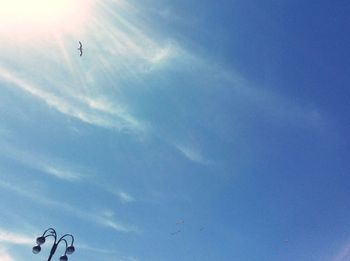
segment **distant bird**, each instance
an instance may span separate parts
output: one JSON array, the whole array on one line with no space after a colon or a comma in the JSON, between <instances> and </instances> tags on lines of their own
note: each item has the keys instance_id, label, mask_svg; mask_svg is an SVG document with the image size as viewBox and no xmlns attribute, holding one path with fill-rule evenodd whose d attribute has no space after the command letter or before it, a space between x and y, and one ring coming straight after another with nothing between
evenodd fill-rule
<instances>
[{"instance_id":1,"label":"distant bird","mask_svg":"<svg viewBox=\"0 0 350 261\"><path fill-rule=\"evenodd\" d=\"M83 51L82 44L79 40L79 46L78 50L80 51L80 56L84 55L83 54Z\"/></svg>"},{"instance_id":2,"label":"distant bird","mask_svg":"<svg viewBox=\"0 0 350 261\"><path fill-rule=\"evenodd\" d=\"M179 225L184 224L184 220L178 220L176 223L176 225Z\"/></svg>"},{"instance_id":3,"label":"distant bird","mask_svg":"<svg viewBox=\"0 0 350 261\"><path fill-rule=\"evenodd\" d=\"M289 240L287 239L283 241L285 242L283 243L289 243Z\"/></svg>"},{"instance_id":4,"label":"distant bird","mask_svg":"<svg viewBox=\"0 0 350 261\"><path fill-rule=\"evenodd\" d=\"M182 230L178 230L172 233L170 234L173 236L180 233L181 231Z\"/></svg>"}]
</instances>

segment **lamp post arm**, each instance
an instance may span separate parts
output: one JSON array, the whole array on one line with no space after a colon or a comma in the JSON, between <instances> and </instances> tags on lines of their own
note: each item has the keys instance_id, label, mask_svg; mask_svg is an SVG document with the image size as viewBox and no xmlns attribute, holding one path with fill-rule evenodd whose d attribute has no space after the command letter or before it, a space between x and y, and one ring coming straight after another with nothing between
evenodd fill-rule
<instances>
[{"instance_id":1,"label":"lamp post arm","mask_svg":"<svg viewBox=\"0 0 350 261\"><path fill-rule=\"evenodd\" d=\"M52 228L48 228L50 229L45 230L42 236L44 236L49 232L51 233L48 235L51 235L55 237L56 238L57 238L57 234L55 230Z\"/></svg>"},{"instance_id":2,"label":"lamp post arm","mask_svg":"<svg viewBox=\"0 0 350 261\"><path fill-rule=\"evenodd\" d=\"M45 235L45 238L50 236L54 237L54 242L51 248L49 258L48 256L48 261L50 261L53 256L55 253L58 245L57 240L57 235L56 231L52 228L50 228L46 230L43 235ZM50 234L46 235L45 234L47 233L50 232Z\"/></svg>"},{"instance_id":3,"label":"lamp post arm","mask_svg":"<svg viewBox=\"0 0 350 261\"><path fill-rule=\"evenodd\" d=\"M66 242L65 243L65 247L66 245L64 255L68 254L67 253L68 243L66 239L63 238L62 237L58 243L58 245L60 241Z\"/></svg>"},{"instance_id":4,"label":"lamp post arm","mask_svg":"<svg viewBox=\"0 0 350 261\"><path fill-rule=\"evenodd\" d=\"M55 253L59 244L62 242L66 243L65 244L65 254L63 255L66 255L68 246L68 244L67 240L62 237L56 242L58 243L54 243L54 244L51 249L49 259L48 257L48 261L50 261L53 256Z\"/></svg>"},{"instance_id":5,"label":"lamp post arm","mask_svg":"<svg viewBox=\"0 0 350 261\"><path fill-rule=\"evenodd\" d=\"M74 243L74 239L73 235L69 234L66 234L62 236L58 241L58 243L62 240L67 237L70 237L71 239L71 244L69 245L73 245Z\"/></svg>"}]
</instances>

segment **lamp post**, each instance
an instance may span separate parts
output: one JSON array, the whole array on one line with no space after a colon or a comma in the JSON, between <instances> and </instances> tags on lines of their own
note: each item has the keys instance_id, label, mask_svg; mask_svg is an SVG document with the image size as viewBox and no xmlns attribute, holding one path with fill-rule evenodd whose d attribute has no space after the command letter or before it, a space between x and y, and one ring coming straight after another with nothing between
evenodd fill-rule
<instances>
[{"instance_id":1,"label":"lamp post","mask_svg":"<svg viewBox=\"0 0 350 261\"><path fill-rule=\"evenodd\" d=\"M57 240L57 235L56 231L52 228L48 228L50 229L45 230L41 237L37 237L36 241L37 245L32 248L32 250L34 254L38 254L41 250L41 245L45 243L47 237L52 237L54 238L54 242L51 249L50 254L47 261L50 261L57 249L58 245L62 242L64 242L66 248L64 254L60 257L59 261L67 261L68 259L67 255L69 255L75 252L75 249L73 245L74 241L74 237L70 234L66 234L61 237ZM70 238L70 244L68 244L68 242L66 238Z\"/></svg>"}]
</instances>

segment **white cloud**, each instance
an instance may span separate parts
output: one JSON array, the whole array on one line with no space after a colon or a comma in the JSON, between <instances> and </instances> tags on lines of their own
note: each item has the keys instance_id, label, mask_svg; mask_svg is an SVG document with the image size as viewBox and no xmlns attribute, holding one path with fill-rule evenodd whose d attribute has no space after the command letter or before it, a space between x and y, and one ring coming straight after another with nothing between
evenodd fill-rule
<instances>
[{"instance_id":1,"label":"white cloud","mask_svg":"<svg viewBox=\"0 0 350 261\"><path fill-rule=\"evenodd\" d=\"M80 179L81 177L82 176L78 173L75 173L68 170L59 169L55 167L51 166L47 166L43 165L45 166L41 166L43 170L49 174L50 174L58 178L59 178L72 181L73 180Z\"/></svg>"},{"instance_id":2,"label":"white cloud","mask_svg":"<svg viewBox=\"0 0 350 261\"><path fill-rule=\"evenodd\" d=\"M34 243L35 237L34 237L27 235L15 233L11 232L6 230L0 229L0 242L9 244L22 245L33 245Z\"/></svg>"},{"instance_id":3,"label":"white cloud","mask_svg":"<svg viewBox=\"0 0 350 261\"><path fill-rule=\"evenodd\" d=\"M132 233L138 233L140 232L137 227L121 223L114 218L114 215L110 216L103 215L103 212L99 211L84 211L75 206L64 203L50 199L47 195L40 195L37 193L29 191L25 188L21 187L17 184L13 184L0 180L0 187L14 192L35 202L46 206L50 208L60 209L75 216L77 218L91 222L98 225L111 228L117 232Z\"/></svg>"},{"instance_id":4,"label":"white cloud","mask_svg":"<svg viewBox=\"0 0 350 261\"><path fill-rule=\"evenodd\" d=\"M108 249L104 249L99 247L92 247L86 244L77 244L76 247L77 249L81 249L93 252L104 254L115 254L116 252L116 251Z\"/></svg>"},{"instance_id":5,"label":"white cloud","mask_svg":"<svg viewBox=\"0 0 350 261\"><path fill-rule=\"evenodd\" d=\"M0 260L3 261L15 261L15 260L9 253L6 249L2 248L0 248Z\"/></svg>"},{"instance_id":6,"label":"white cloud","mask_svg":"<svg viewBox=\"0 0 350 261\"><path fill-rule=\"evenodd\" d=\"M158 64L170 58L172 54L173 56L175 52L173 46L169 43L166 47L158 49L150 58L150 62L154 64Z\"/></svg>"},{"instance_id":7,"label":"white cloud","mask_svg":"<svg viewBox=\"0 0 350 261\"><path fill-rule=\"evenodd\" d=\"M125 192L121 191L118 194L118 195L120 199L123 203L130 203L135 201L135 200L132 196Z\"/></svg>"},{"instance_id":8,"label":"white cloud","mask_svg":"<svg viewBox=\"0 0 350 261\"><path fill-rule=\"evenodd\" d=\"M29 167L57 178L69 181L76 181L83 178L83 175L87 176L86 171L81 168L72 165L63 160L56 159L41 155L27 152L23 149L19 149L13 146L9 145L4 142L1 142L0 155L13 159ZM82 173L83 171L84 175Z\"/></svg>"},{"instance_id":9,"label":"white cloud","mask_svg":"<svg viewBox=\"0 0 350 261\"><path fill-rule=\"evenodd\" d=\"M118 232L128 232L139 233L139 230L136 228L131 226L127 226L109 218L95 216L93 217L96 222L102 225L113 229Z\"/></svg>"},{"instance_id":10,"label":"white cloud","mask_svg":"<svg viewBox=\"0 0 350 261\"><path fill-rule=\"evenodd\" d=\"M117 251L109 249L105 249L98 247L91 247L90 245L86 244L82 243L84 244L77 244L75 248L80 249L97 253L99 254L111 256L111 259L109 260L122 261L139 261L139 259L135 257L131 256L127 256L122 254Z\"/></svg>"},{"instance_id":11,"label":"white cloud","mask_svg":"<svg viewBox=\"0 0 350 261\"><path fill-rule=\"evenodd\" d=\"M123 0L110 1L100 2L101 11L95 14L93 26L89 28L93 35L96 42L91 42L91 47L100 54L96 57L99 61L99 73L102 69L110 74L114 74L114 78L122 78L129 82L135 79L142 78L142 74L150 69L159 68L161 64L168 60L176 54L174 46L174 41L161 37L158 32L152 31L149 26L145 23L142 10L137 6ZM100 43L104 43L102 47Z\"/></svg>"},{"instance_id":12,"label":"white cloud","mask_svg":"<svg viewBox=\"0 0 350 261\"><path fill-rule=\"evenodd\" d=\"M41 100L51 107L66 115L70 116L92 125L96 125L101 127L121 130L122 129L128 129L136 131L143 131L145 127L142 123L121 109L113 109L111 105L104 101L98 98L93 98L86 95L85 96L78 93L72 93L71 96L67 96L55 94L19 78L18 76L8 70L0 67L0 76L3 80Z\"/></svg>"},{"instance_id":13,"label":"white cloud","mask_svg":"<svg viewBox=\"0 0 350 261\"><path fill-rule=\"evenodd\" d=\"M117 196L121 203L131 203L136 201L135 197L134 197L125 191L121 189L119 189L111 188L111 187L107 185L102 185L100 184L96 186L98 186L102 189L109 193L110 193L115 196ZM105 212L108 213L108 212L109 211Z\"/></svg>"},{"instance_id":14,"label":"white cloud","mask_svg":"<svg viewBox=\"0 0 350 261\"><path fill-rule=\"evenodd\" d=\"M204 157L201 153L201 152L191 147L177 144L175 146L187 159L196 163L204 164L208 164L211 162L205 158Z\"/></svg>"}]
</instances>

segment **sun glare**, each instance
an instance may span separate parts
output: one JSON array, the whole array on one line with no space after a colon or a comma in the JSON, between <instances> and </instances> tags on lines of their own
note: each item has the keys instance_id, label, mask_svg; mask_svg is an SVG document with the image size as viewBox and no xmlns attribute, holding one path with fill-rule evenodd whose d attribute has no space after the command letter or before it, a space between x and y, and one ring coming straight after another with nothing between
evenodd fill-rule
<instances>
[{"instance_id":1,"label":"sun glare","mask_svg":"<svg viewBox=\"0 0 350 261\"><path fill-rule=\"evenodd\" d=\"M93 0L0 0L0 34L7 34L13 36L10 38L18 38L45 33L61 33L70 32L78 29L88 17L92 8L92 4Z\"/></svg>"}]
</instances>

